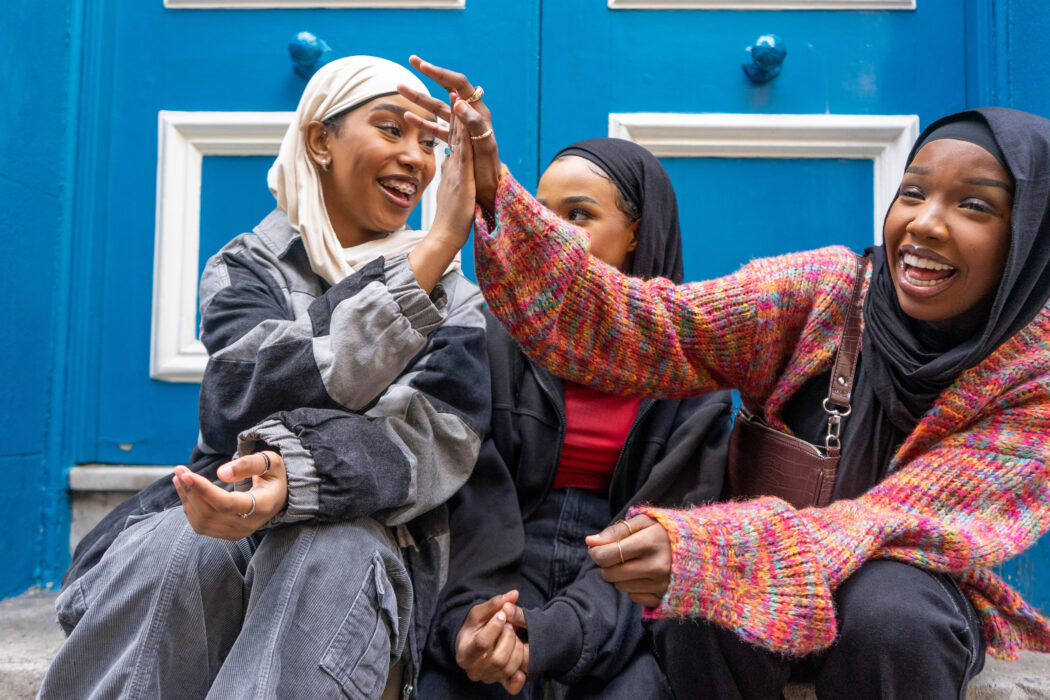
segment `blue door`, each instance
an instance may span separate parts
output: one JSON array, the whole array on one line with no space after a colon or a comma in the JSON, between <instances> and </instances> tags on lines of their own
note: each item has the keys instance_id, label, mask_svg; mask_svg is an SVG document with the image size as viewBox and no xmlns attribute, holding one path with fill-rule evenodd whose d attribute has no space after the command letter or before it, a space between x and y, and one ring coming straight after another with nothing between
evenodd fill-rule
<instances>
[{"instance_id":1,"label":"blue door","mask_svg":"<svg viewBox=\"0 0 1050 700\"><path fill-rule=\"evenodd\" d=\"M173 465L185 461L195 440L197 395L204 358L196 336L195 284L208 255L262 218L274 206L264 176L305 81L293 71L286 44L303 30L329 43L335 55L374 54L405 63L410 53L465 70L484 88L496 118L502 157L525 186L534 187L539 171L559 148L581 138L610 134L636 139L660 155L677 186L686 242L686 274L690 280L728 272L751 257L838 242L860 249L874 241L909 144L923 123L975 101L975 68L967 14L979 0L849 0L810 2L803 0L331 0L114 0L84 3L81 113L77 127L75 278L70 324L74 345L68 438L74 463ZM771 33L788 52L777 77L762 85L751 82L741 67L764 50L745 51ZM1034 591L1036 576L1050 577L1034 552L1010 572L1037 601L1050 602L1046 588ZM297 9L321 4L342 9Z\"/></svg>"}]
</instances>

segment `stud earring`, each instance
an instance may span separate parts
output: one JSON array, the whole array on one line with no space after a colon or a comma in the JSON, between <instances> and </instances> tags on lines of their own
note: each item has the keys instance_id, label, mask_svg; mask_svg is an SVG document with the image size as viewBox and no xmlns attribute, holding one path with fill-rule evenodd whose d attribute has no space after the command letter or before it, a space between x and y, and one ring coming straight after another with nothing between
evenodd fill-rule
<instances>
[{"instance_id":1,"label":"stud earring","mask_svg":"<svg viewBox=\"0 0 1050 700\"><path fill-rule=\"evenodd\" d=\"M327 158L325 158L321 160L321 165L322 169L325 173L329 171L329 162Z\"/></svg>"}]
</instances>

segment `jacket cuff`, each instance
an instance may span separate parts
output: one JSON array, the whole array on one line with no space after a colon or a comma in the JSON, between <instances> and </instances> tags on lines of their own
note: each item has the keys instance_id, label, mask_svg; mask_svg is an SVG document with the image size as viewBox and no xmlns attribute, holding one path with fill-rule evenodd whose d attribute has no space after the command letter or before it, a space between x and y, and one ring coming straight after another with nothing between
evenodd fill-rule
<instances>
[{"instance_id":1,"label":"jacket cuff","mask_svg":"<svg viewBox=\"0 0 1050 700\"><path fill-rule=\"evenodd\" d=\"M239 434L236 458L258 451L263 445L280 453L284 462L287 475L287 503L285 509L278 513L267 525L269 526L300 521L315 517L319 509L319 487L320 481L312 455L303 445L297 436L277 419L267 419L256 426Z\"/></svg>"},{"instance_id":2,"label":"jacket cuff","mask_svg":"<svg viewBox=\"0 0 1050 700\"><path fill-rule=\"evenodd\" d=\"M529 676L535 678L548 674L566 675L582 662L583 642L583 634L578 615L571 605L565 602L554 600L542 609L524 609L528 632L529 646Z\"/></svg>"},{"instance_id":3,"label":"jacket cuff","mask_svg":"<svg viewBox=\"0 0 1050 700\"><path fill-rule=\"evenodd\" d=\"M408 261L407 252L385 259L385 272L387 288L403 314L414 329L425 337L442 324L446 315L447 297L443 287L440 283L436 285L432 293L428 296L418 284Z\"/></svg>"}]
</instances>

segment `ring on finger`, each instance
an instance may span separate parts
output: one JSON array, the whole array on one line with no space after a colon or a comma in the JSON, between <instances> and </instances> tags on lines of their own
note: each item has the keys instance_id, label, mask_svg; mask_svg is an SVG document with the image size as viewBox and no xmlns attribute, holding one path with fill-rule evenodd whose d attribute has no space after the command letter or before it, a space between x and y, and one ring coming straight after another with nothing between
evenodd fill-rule
<instances>
[{"instance_id":1,"label":"ring on finger","mask_svg":"<svg viewBox=\"0 0 1050 700\"><path fill-rule=\"evenodd\" d=\"M465 98L464 101L469 104L475 102L479 100L484 96L485 92L481 85L477 85L474 90L469 97Z\"/></svg>"},{"instance_id":2,"label":"ring on finger","mask_svg":"<svg viewBox=\"0 0 1050 700\"><path fill-rule=\"evenodd\" d=\"M237 515L242 519L246 519L255 513L257 505L257 501L254 493L248 490L247 495L251 496L252 502L252 507L248 512L244 513L238 513ZM622 553L621 558L622 560Z\"/></svg>"},{"instance_id":3,"label":"ring on finger","mask_svg":"<svg viewBox=\"0 0 1050 700\"><path fill-rule=\"evenodd\" d=\"M615 524L622 524L628 529L629 536L633 535L633 529L629 523L626 519L617 520Z\"/></svg>"},{"instance_id":4,"label":"ring on finger","mask_svg":"<svg viewBox=\"0 0 1050 700\"><path fill-rule=\"evenodd\" d=\"M263 458L265 462L265 466L264 473L268 472L271 468L271 461L267 453L264 451L259 453Z\"/></svg>"},{"instance_id":5,"label":"ring on finger","mask_svg":"<svg viewBox=\"0 0 1050 700\"><path fill-rule=\"evenodd\" d=\"M479 135L475 136L470 136L471 141L478 141L489 137L493 135L493 130L490 126L485 132Z\"/></svg>"},{"instance_id":6,"label":"ring on finger","mask_svg":"<svg viewBox=\"0 0 1050 700\"><path fill-rule=\"evenodd\" d=\"M622 548L620 541L617 541L616 543L618 550L621 565L625 564L625 560L623 555ZM241 517L246 517L245 515ZM254 511L254 506L253 509Z\"/></svg>"},{"instance_id":7,"label":"ring on finger","mask_svg":"<svg viewBox=\"0 0 1050 700\"><path fill-rule=\"evenodd\" d=\"M455 146L451 145L450 145L445 148L445 155L448 156L453 154L455 150Z\"/></svg>"}]
</instances>

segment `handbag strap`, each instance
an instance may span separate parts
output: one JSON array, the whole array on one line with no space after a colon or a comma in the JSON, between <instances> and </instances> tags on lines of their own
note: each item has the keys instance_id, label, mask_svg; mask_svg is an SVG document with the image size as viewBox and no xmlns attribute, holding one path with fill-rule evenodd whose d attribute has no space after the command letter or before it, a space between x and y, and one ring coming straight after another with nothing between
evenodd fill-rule
<instances>
[{"instance_id":1,"label":"handbag strap","mask_svg":"<svg viewBox=\"0 0 1050 700\"><path fill-rule=\"evenodd\" d=\"M861 342L862 292L869 258L857 255L855 278L842 336L832 369L827 398L822 405L828 414L828 430L825 440L825 448L837 451L839 444L839 433L842 418L851 412L851 397Z\"/></svg>"}]
</instances>

